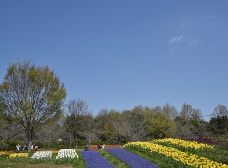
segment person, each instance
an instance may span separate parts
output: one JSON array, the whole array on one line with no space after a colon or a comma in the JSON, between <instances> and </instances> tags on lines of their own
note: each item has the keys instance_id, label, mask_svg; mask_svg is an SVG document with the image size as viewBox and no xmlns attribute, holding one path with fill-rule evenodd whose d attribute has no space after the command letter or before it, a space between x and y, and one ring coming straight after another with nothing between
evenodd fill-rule
<instances>
[{"instance_id":1,"label":"person","mask_svg":"<svg viewBox=\"0 0 228 168\"><path fill-rule=\"evenodd\" d=\"M16 145L16 151L17 153L20 152L20 147L21 147L19 143Z\"/></svg>"},{"instance_id":2,"label":"person","mask_svg":"<svg viewBox=\"0 0 228 168\"><path fill-rule=\"evenodd\" d=\"M86 145L85 147L85 151L89 151L89 145Z\"/></svg>"},{"instance_id":3,"label":"person","mask_svg":"<svg viewBox=\"0 0 228 168\"><path fill-rule=\"evenodd\" d=\"M34 149L35 151L35 153L38 149L38 145L35 145Z\"/></svg>"},{"instance_id":4,"label":"person","mask_svg":"<svg viewBox=\"0 0 228 168\"><path fill-rule=\"evenodd\" d=\"M102 148L100 144L97 145L98 149L98 150Z\"/></svg>"},{"instance_id":5,"label":"person","mask_svg":"<svg viewBox=\"0 0 228 168\"><path fill-rule=\"evenodd\" d=\"M33 145L31 145L31 151L33 151Z\"/></svg>"},{"instance_id":6,"label":"person","mask_svg":"<svg viewBox=\"0 0 228 168\"><path fill-rule=\"evenodd\" d=\"M101 148L102 149L104 149L105 145L104 143Z\"/></svg>"},{"instance_id":7,"label":"person","mask_svg":"<svg viewBox=\"0 0 228 168\"><path fill-rule=\"evenodd\" d=\"M24 145L23 146L22 152L27 151L27 147L28 146Z\"/></svg>"}]
</instances>

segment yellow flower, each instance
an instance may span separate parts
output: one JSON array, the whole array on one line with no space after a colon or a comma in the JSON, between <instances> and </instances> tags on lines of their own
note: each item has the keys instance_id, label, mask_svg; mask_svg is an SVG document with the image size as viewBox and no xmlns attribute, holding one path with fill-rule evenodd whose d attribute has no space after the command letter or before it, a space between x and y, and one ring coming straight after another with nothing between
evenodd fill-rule
<instances>
[{"instance_id":1,"label":"yellow flower","mask_svg":"<svg viewBox=\"0 0 228 168\"><path fill-rule=\"evenodd\" d=\"M168 157L170 156L171 157L175 160L179 162L181 162L190 166L197 167L213 167L213 166L217 167L221 167L228 168L228 165L223 164L216 162L214 162L208 159L203 157L199 157L198 155L186 153L174 148L164 146L151 142L132 142L127 144L126 144L122 147L133 146L138 146L144 149L145 149L162 154ZM181 141L178 140L176 141L174 140L171 141L176 143ZM182 142L181 142L182 144L184 143ZM187 147L189 145L188 143Z\"/></svg>"}]
</instances>

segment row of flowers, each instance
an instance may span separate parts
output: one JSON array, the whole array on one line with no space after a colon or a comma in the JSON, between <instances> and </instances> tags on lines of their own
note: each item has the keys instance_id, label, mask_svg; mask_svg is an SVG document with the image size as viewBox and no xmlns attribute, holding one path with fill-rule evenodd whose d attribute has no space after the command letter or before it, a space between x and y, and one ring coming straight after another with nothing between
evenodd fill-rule
<instances>
[{"instance_id":1,"label":"row of flowers","mask_svg":"<svg viewBox=\"0 0 228 168\"><path fill-rule=\"evenodd\" d=\"M78 159L78 156L75 149L62 149L58 151L56 158L56 162L58 163L73 162ZM52 159L52 151L37 151L30 157L30 162L33 163L38 163L42 162L49 161ZM10 161L16 162L20 161L24 161L28 159L29 159L29 154L27 153L11 153L1 152L0 155L6 155L9 160L10 158Z\"/></svg>"},{"instance_id":2,"label":"row of flowers","mask_svg":"<svg viewBox=\"0 0 228 168\"><path fill-rule=\"evenodd\" d=\"M167 138L165 139L160 139L151 141L154 143L168 143L180 146L185 148L200 149L212 149L215 147L212 145L200 143L193 141L188 141L179 139Z\"/></svg>"},{"instance_id":3,"label":"row of flowers","mask_svg":"<svg viewBox=\"0 0 228 168\"><path fill-rule=\"evenodd\" d=\"M177 149L165 146L160 145L155 143L145 142L132 142L127 144L126 145L125 143L124 148L133 147L131 148L136 148L138 147L144 149L146 153L146 151L153 152L164 155L164 156L168 158L170 157L175 160L183 163L186 165L194 167L208 167L213 168L215 167L228 168L228 165L212 161L206 158L197 156L198 155L187 153L188 152L183 152Z\"/></svg>"},{"instance_id":4,"label":"row of flowers","mask_svg":"<svg viewBox=\"0 0 228 168\"><path fill-rule=\"evenodd\" d=\"M39 152L35 152L32 156L31 159L31 163L36 163L43 162L51 160L52 156L52 152L50 151L37 151Z\"/></svg>"},{"instance_id":5,"label":"row of flowers","mask_svg":"<svg viewBox=\"0 0 228 168\"><path fill-rule=\"evenodd\" d=\"M8 154L10 155L6 158L10 159L11 162L15 162L24 161L28 158L29 154L27 153L11 153L13 154Z\"/></svg>"},{"instance_id":6,"label":"row of flowers","mask_svg":"<svg viewBox=\"0 0 228 168\"><path fill-rule=\"evenodd\" d=\"M110 162L100 155L97 151L92 150L90 151L82 151L82 155L85 161L87 168L98 168L96 167L103 168L114 168L114 167Z\"/></svg>"},{"instance_id":7,"label":"row of flowers","mask_svg":"<svg viewBox=\"0 0 228 168\"><path fill-rule=\"evenodd\" d=\"M160 167L156 165L141 157L133 153L132 153L120 148L113 148L111 149L106 149L107 151L115 156L125 163L130 167L133 168L137 168L141 167L146 168L158 168Z\"/></svg>"},{"instance_id":8,"label":"row of flowers","mask_svg":"<svg viewBox=\"0 0 228 168\"><path fill-rule=\"evenodd\" d=\"M60 164L68 162L68 163L72 162L70 163L76 162L79 156L77 155L79 154L77 154L75 149L62 149L58 151L58 155L56 157L56 163Z\"/></svg>"},{"instance_id":9,"label":"row of flowers","mask_svg":"<svg viewBox=\"0 0 228 168\"><path fill-rule=\"evenodd\" d=\"M226 140L216 140L209 138L188 138L190 139L186 139L184 140L195 141L200 143L204 143L214 145L218 145L223 146L224 145L228 145L228 141Z\"/></svg>"}]
</instances>

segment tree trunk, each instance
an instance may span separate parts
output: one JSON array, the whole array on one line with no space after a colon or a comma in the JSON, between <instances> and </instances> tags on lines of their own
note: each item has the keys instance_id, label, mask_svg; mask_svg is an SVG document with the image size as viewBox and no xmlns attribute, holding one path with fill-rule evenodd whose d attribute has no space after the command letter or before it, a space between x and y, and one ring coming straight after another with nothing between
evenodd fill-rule
<instances>
[{"instance_id":1,"label":"tree trunk","mask_svg":"<svg viewBox=\"0 0 228 168\"><path fill-rule=\"evenodd\" d=\"M29 139L28 148L28 152L31 152L32 141L30 140Z\"/></svg>"}]
</instances>

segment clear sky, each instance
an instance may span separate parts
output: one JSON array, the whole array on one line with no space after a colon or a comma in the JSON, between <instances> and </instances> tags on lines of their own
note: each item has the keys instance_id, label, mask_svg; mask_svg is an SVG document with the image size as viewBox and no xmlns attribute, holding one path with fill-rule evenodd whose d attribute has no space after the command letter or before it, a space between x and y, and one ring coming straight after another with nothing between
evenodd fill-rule
<instances>
[{"instance_id":1,"label":"clear sky","mask_svg":"<svg viewBox=\"0 0 228 168\"><path fill-rule=\"evenodd\" d=\"M199 108L204 116L210 114L219 103L228 106L228 21L228 0L206 0L202 1L196 0L113 0L32 0L0 0L0 78L2 82L10 63L15 63L19 60L29 60L33 63L40 66L50 66L65 85L67 92L66 104L70 100L80 98L87 102L90 111L95 115L103 108L114 109L120 111L130 109L138 105L153 107L169 103L174 106L180 111L183 103L191 104L195 108Z\"/></svg>"}]
</instances>

